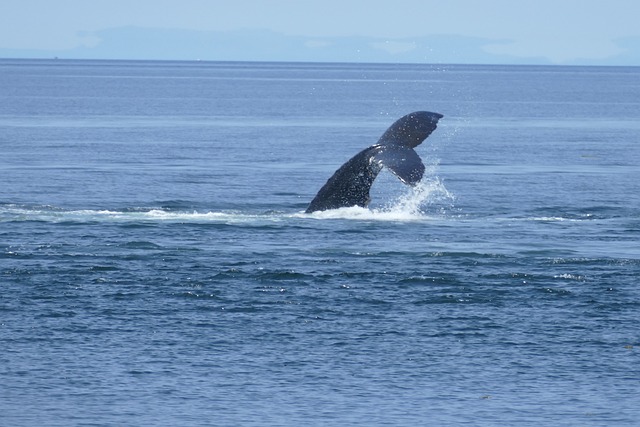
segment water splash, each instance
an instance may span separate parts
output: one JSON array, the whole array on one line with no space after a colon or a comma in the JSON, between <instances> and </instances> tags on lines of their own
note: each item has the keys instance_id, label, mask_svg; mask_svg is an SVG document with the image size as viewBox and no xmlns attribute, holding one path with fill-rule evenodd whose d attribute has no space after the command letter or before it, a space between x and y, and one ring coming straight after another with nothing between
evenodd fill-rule
<instances>
[{"instance_id":1,"label":"water splash","mask_svg":"<svg viewBox=\"0 0 640 427\"><path fill-rule=\"evenodd\" d=\"M383 211L401 213L407 213L414 216L422 216L435 213L441 214L447 209L452 208L455 200L454 195L447 190L442 180L437 177L433 177L435 178L423 180L417 185L390 203Z\"/></svg>"},{"instance_id":2,"label":"water splash","mask_svg":"<svg viewBox=\"0 0 640 427\"><path fill-rule=\"evenodd\" d=\"M455 198L446 188L438 177L424 180L414 187L409 187L405 193L383 206L370 209L357 206L304 214L304 216L317 219L342 219L388 221L422 221L430 219L437 215L441 215L453 206Z\"/></svg>"}]
</instances>

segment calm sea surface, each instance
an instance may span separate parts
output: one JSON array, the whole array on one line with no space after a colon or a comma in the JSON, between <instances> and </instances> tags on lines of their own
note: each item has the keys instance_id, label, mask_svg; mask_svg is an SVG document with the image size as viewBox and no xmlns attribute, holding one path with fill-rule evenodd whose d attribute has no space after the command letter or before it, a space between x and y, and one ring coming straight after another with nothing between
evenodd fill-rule
<instances>
[{"instance_id":1,"label":"calm sea surface","mask_svg":"<svg viewBox=\"0 0 640 427\"><path fill-rule=\"evenodd\" d=\"M636 426L640 424L640 68L537 67L0 60L0 426L121 426L125 425L236 426L506 425L519 426ZM421 185L410 190L385 171L374 185L370 209L355 208L310 214L302 213L317 191L345 160L374 142L395 119L418 109L445 114L437 130L417 150L428 168Z\"/></svg>"}]
</instances>

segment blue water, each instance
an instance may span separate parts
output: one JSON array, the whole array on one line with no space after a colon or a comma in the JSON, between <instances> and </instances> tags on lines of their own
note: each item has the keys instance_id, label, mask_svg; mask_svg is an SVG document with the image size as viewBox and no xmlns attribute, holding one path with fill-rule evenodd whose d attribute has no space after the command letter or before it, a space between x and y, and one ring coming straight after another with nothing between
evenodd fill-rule
<instances>
[{"instance_id":1,"label":"blue water","mask_svg":"<svg viewBox=\"0 0 640 427\"><path fill-rule=\"evenodd\" d=\"M138 425L227 426L515 425L522 426L639 426L640 415L640 68L540 67L0 60L0 426ZM317 191L345 160L374 142L395 119L416 109L444 113L437 130L417 150L428 168L422 183L411 190L384 171L374 185L370 209L353 208L310 214L302 213Z\"/></svg>"}]
</instances>

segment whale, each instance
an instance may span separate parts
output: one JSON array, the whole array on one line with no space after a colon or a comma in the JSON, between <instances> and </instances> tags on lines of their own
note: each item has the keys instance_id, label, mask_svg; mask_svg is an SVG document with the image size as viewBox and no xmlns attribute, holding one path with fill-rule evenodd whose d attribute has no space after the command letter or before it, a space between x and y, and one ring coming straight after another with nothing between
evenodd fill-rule
<instances>
[{"instance_id":1,"label":"whale","mask_svg":"<svg viewBox=\"0 0 640 427\"><path fill-rule=\"evenodd\" d=\"M375 144L361 151L341 166L328 180L310 203L305 212L310 213L353 206L367 207L370 201L370 188L383 167L389 170L402 182L410 186L415 186L422 178L425 168L419 156L414 149L419 145L436 129L438 122L444 115L427 111L417 111L406 115L397 120L386 130Z\"/></svg>"}]
</instances>

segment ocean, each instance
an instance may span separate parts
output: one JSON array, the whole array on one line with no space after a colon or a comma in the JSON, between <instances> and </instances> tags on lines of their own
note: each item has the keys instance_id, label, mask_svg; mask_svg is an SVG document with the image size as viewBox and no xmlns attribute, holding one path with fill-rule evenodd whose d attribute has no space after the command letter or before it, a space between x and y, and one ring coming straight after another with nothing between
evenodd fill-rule
<instances>
[{"instance_id":1,"label":"ocean","mask_svg":"<svg viewBox=\"0 0 640 427\"><path fill-rule=\"evenodd\" d=\"M640 67L594 67L27 60L0 59L0 426L417 426L638 426L640 417ZM437 130L416 149L428 169L421 183L411 189L384 170L372 187L372 205L305 214L308 203L336 169L357 152L373 144L395 119L418 109L443 113Z\"/></svg>"}]
</instances>

